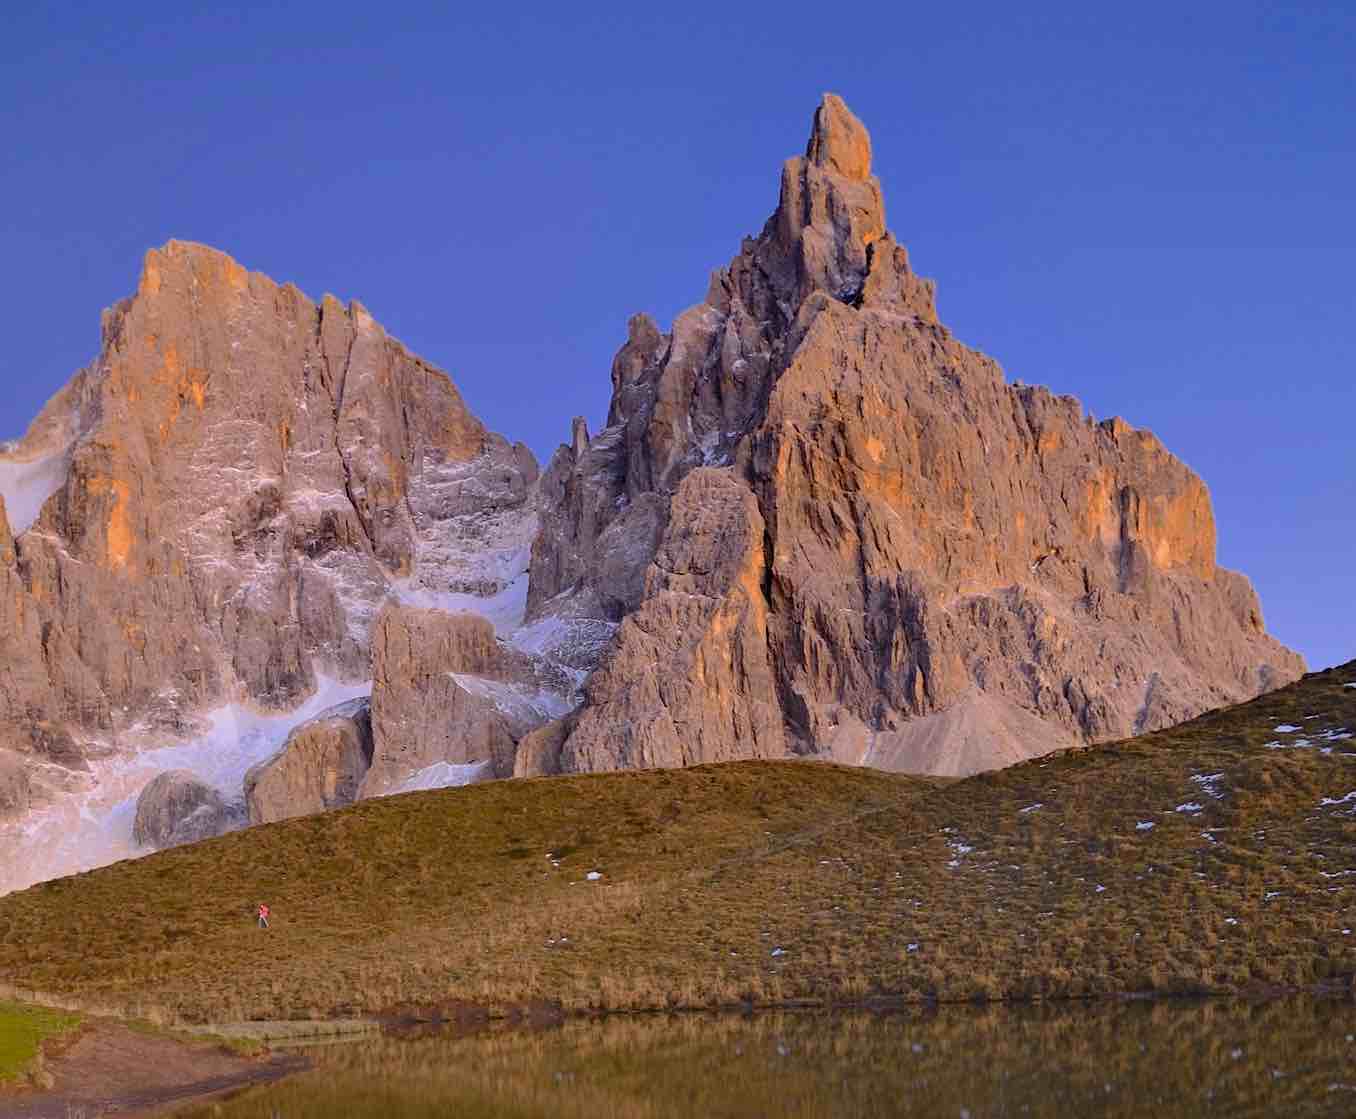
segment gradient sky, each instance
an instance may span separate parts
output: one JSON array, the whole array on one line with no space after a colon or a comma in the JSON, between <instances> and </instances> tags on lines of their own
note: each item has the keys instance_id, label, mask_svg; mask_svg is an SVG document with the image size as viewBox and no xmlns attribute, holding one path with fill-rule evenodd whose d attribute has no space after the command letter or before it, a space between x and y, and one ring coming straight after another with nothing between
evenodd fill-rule
<instances>
[{"instance_id":1,"label":"gradient sky","mask_svg":"<svg viewBox=\"0 0 1356 1119\"><path fill-rule=\"evenodd\" d=\"M144 250L174 237L205 242L309 294L361 299L394 336L450 372L483 420L547 457L579 413L596 429L606 411L609 365L631 312L648 309L666 326L775 207L780 162L801 151L820 91L837 90L871 129L890 222L920 272L938 279L940 314L961 339L999 359L1009 376L1078 395L1091 412L1149 427L1206 479L1216 503L1221 561L1254 578L1272 631L1318 667L1356 657L1356 81L1356 7L1350 4L1197 3L681 4L464 5L300 3L198 13L179 3L29 3L8 9L0 50L0 287L9 339L0 358L0 437L19 434L50 393L97 353L99 310L133 290Z\"/></svg>"}]
</instances>

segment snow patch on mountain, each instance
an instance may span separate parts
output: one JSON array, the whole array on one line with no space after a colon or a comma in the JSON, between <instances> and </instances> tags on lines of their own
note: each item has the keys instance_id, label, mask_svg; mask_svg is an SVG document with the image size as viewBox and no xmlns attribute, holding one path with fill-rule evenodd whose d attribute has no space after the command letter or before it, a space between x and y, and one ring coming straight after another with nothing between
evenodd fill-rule
<instances>
[{"instance_id":1,"label":"snow patch on mountain","mask_svg":"<svg viewBox=\"0 0 1356 1119\"><path fill-rule=\"evenodd\" d=\"M568 698L549 690L529 687L523 684L504 682L462 673L451 673L452 677L468 693L492 702L499 711L511 719L528 724L542 724L568 714L574 705Z\"/></svg>"},{"instance_id":2,"label":"snow patch on mountain","mask_svg":"<svg viewBox=\"0 0 1356 1119\"><path fill-rule=\"evenodd\" d=\"M490 621L501 638L509 638L522 623L527 599L528 574L524 571L496 593L488 596L459 592L435 590L412 579L397 580L392 586L392 592L403 605L440 610L452 613L464 612L478 614Z\"/></svg>"},{"instance_id":3,"label":"snow patch on mountain","mask_svg":"<svg viewBox=\"0 0 1356 1119\"><path fill-rule=\"evenodd\" d=\"M493 763L487 760L465 764L442 762L418 770L382 795L387 796L405 793L471 785L492 779Z\"/></svg>"},{"instance_id":4,"label":"snow patch on mountain","mask_svg":"<svg viewBox=\"0 0 1356 1119\"><path fill-rule=\"evenodd\" d=\"M63 451L27 461L19 461L0 456L0 494L4 499L8 519L13 533L16 537L27 531L37 519L46 501L63 486L67 470L68 452Z\"/></svg>"},{"instance_id":5,"label":"snow patch on mountain","mask_svg":"<svg viewBox=\"0 0 1356 1119\"><path fill-rule=\"evenodd\" d=\"M71 775L76 787L45 806L38 807L19 822L0 831L0 894L147 853L133 842L132 833L139 793L159 774L176 769L187 770L222 793L228 803L241 801L244 774L250 767L274 755L293 728L341 704L366 696L371 690L371 682L346 683L321 676L315 693L302 705L286 714L265 714L239 703L227 704L205 714L200 731L181 742L157 742L146 729L132 731L124 751L90 762L88 773Z\"/></svg>"}]
</instances>

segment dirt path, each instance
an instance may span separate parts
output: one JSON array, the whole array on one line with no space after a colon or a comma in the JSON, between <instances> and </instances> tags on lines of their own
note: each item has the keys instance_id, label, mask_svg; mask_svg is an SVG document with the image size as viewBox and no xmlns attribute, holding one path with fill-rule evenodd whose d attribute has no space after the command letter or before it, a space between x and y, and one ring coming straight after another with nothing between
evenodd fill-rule
<instances>
[{"instance_id":1,"label":"dirt path","mask_svg":"<svg viewBox=\"0 0 1356 1119\"><path fill-rule=\"evenodd\" d=\"M161 1113L169 1106L255 1083L274 1080L306 1067L305 1058L290 1056L256 1059L238 1056L212 1043L193 1043L137 1032L115 1023L95 1022L84 1029L74 1041L48 1057L45 1066L53 1081L50 1090L14 1095L0 1094L0 1119L64 1119L76 1115L89 1119L102 1115L145 1116Z\"/></svg>"}]
</instances>

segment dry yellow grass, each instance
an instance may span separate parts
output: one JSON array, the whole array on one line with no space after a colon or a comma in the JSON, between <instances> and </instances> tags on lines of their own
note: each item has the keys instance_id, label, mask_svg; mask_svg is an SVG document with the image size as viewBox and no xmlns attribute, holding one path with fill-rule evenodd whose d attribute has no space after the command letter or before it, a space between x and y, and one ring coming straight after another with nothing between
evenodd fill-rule
<instances>
[{"instance_id":1,"label":"dry yellow grass","mask_svg":"<svg viewBox=\"0 0 1356 1119\"><path fill-rule=\"evenodd\" d=\"M1356 967L1356 795L1356 712L1356 661L1252 702L1140 739L1069 753L957 782L928 781L812 763L759 763L502 783L411 795L257 829L48 884L0 900L0 981L174 1022L349 1015L467 1000L494 1008L544 1000L568 1010L661 1008L895 997L952 999L1084 995L1131 991L1217 991L1349 981ZM250 912L260 899L274 907L274 929L256 931Z\"/></svg>"}]
</instances>

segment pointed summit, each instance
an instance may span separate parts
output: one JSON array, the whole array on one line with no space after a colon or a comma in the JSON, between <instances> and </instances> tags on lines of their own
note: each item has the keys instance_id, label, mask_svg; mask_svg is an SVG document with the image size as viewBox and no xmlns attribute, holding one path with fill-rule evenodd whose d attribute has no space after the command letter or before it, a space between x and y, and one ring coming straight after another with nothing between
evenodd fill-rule
<instances>
[{"instance_id":1,"label":"pointed summit","mask_svg":"<svg viewBox=\"0 0 1356 1119\"><path fill-rule=\"evenodd\" d=\"M825 93L815 113L805 157L818 166L855 180L865 181L871 176L871 143L868 131L837 94Z\"/></svg>"},{"instance_id":2,"label":"pointed summit","mask_svg":"<svg viewBox=\"0 0 1356 1119\"><path fill-rule=\"evenodd\" d=\"M804 153L783 163L777 212L711 280L704 302L678 316L669 335L639 316L612 367L613 396L606 427L583 446L577 430L543 476L541 529L533 547L527 616L584 619L612 627L585 688L586 704L538 740L525 773L664 766L792 754L951 776L1004 765L1063 746L1140 734L1297 678L1303 661L1263 632L1255 593L1244 578L1216 566L1214 521L1204 484L1147 433L1088 422L1076 400L1005 383L995 361L960 344L937 320L932 282L918 276L887 225L867 131L837 95L822 96Z\"/></svg>"}]
</instances>

